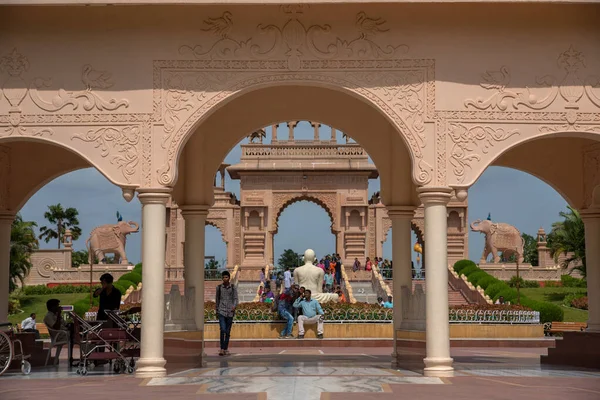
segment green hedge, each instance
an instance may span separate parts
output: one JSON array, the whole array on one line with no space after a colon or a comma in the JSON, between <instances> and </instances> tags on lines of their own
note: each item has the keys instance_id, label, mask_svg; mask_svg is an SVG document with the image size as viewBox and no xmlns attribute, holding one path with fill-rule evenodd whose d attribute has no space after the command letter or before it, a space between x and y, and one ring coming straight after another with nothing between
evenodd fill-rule
<instances>
[{"instance_id":1,"label":"green hedge","mask_svg":"<svg viewBox=\"0 0 600 400\"><path fill-rule=\"evenodd\" d=\"M23 289L23 293L26 295L39 295L60 294L83 293L89 293L89 286L83 285L60 285L53 287L49 287L45 285L33 285L31 286L25 286Z\"/></svg>"},{"instance_id":2,"label":"green hedge","mask_svg":"<svg viewBox=\"0 0 600 400\"><path fill-rule=\"evenodd\" d=\"M131 286L137 287L137 284L136 284L131 281L123 279L119 279L116 283L112 284L115 286L124 294L127 289Z\"/></svg>"},{"instance_id":3,"label":"green hedge","mask_svg":"<svg viewBox=\"0 0 600 400\"><path fill-rule=\"evenodd\" d=\"M142 275L135 272L130 272L121 276L118 280L119 281L129 281L134 283L136 287L142 280Z\"/></svg>"},{"instance_id":4,"label":"green hedge","mask_svg":"<svg viewBox=\"0 0 600 400\"><path fill-rule=\"evenodd\" d=\"M133 269L133 272L137 273L141 275L142 275L142 263L138 263L138 265L137 263Z\"/></svg>"},{"instance_id":5,"label":"green hedge","mask_svg":"<svg viewBox=\"0 0 600 400\"><path fill-rule=\"evenodd\" d=\"M521 277L517 278L516 276L513 276L507 284L511 287L516 288L517 284L518 281L519 283L519 287L522 288L539 288L540 286L539 282L535 281L526 281Z\"/></svg>"},{"instance_id":6,"label":"green hedge","mask_svg":"<svg viewBox=\"0 0 600 400\"><path fill-rule=\"evenodd\" d=\"M454 270L461 275L465 275L470 282L476 285L473 281L476 281L478 285L484 289L485 294L495 301L501 296L512 304L516 303L517 298L517 294L516 290L510 287L506 282L499 280L488 274L477 266L475 263L469 260L461 260L454 264ZM564 317L564 313L561 307L551 303L532 300L522 295L520 297L521 305L528 307L536 311L540 312L540 322L543 323L557 321L563 321Z\"/></svg>"},{"instance_id":7,"label":"green hedge","mask_svg":"<svg viewBox=\"0 0 600 400\"><path fill-rule=\"evenodd\" d=\"M563 287L585 288L587 288L587 282L585 279L581 279L575 278L569 275L562 275L561 278L561 282Z\"/></svg>"}]
</instances>

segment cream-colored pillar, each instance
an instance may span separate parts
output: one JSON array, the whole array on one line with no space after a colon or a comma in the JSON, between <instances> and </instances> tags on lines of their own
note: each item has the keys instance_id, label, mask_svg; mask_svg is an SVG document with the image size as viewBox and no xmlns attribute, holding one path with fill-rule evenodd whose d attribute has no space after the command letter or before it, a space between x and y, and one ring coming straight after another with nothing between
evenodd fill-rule
<instances>
[{"instance_id":1,"label":"cream-colored pillar","mask_svg":"<svg viewBox=\"0 0 600 400\"><path fill-rule=\"evenodd\" d=\"M587 274L586 278L587 282L588 304L588 324L587 331L596 332L600 332L600 209L589 209L587 210L582 210L581 215L585 225L585 239L586 261Z\"/></svg>"},{"instance_id":2,"label":"cream-colored pillar","mask_svg":"<svg viewBox=\"0 0 600 400\"><path fill-rule=\"evenodd\" d=\"M425 376L438 376L445 377L453 375L452 359L450 355L448 294L447 245L447 205L451 197L452 189L447 187L423 187L418 189L420 199L424 205L426 254L427 262L426 287L426 356L424 360L425 366L424 372Z\"/></svg>"},{"instance_id":3,"label":"cream-colored pillar","mask_svg":"<svg viewBox=\"0 0 600 400\"><path fill-rule=\"evenodd\" d=\"M184 258L185 276L185 288L194 288L195 297L194 306L195 313L194 317L197 330L203 331L204 325L204 270L205 248L205 227L209 206L203 205L185 205L181 207L182 209L182 215L185 220L185 232L186 242Z\"/></svg>"},{"instance_id":4,"label":"cream-colored pillar","mask_svg":"<svg viewBox=\"0 0 600 400\"><path fill-rule=\"evenodd\" d=\"M392 206L387 208L389 216L392 222L392 252L393 274L393 300L394 304L393 313L394 337L394 350L391 356L396 357L396 348L397 332L401 327L402 318L401 295L401 289L405 286L412 290L411 251L411 221L414 216L414 207Z\"/></svg>"},{"instance_id":5,"label":"cream-colored pillar","mask_svg":"<svg viewBox=\"0 0 600 400\"><path fill-rule=\"evenodd\" d=\"M170 196L169 193L157 191L149 192L143 191L138 196L142 205L142 261L143 265L142 274L143 287L142 294L142 305L141 355L137 363L136 377L162 377L166 375L165 362L163 355L164 313L165 249L166 204Z\"/></svg>"},{"instance_id":6,"label":"cream-colored pillar","mask_svg":"<svg viewBox=\"0 0 600 400\"><path fill-rule=\"evenodd\" d=\"M0 322L4 322L8 320L9 285L10 275L10 251L11 229L15 216L14 214L0 214Z\"/></svg>"}]
</instances>

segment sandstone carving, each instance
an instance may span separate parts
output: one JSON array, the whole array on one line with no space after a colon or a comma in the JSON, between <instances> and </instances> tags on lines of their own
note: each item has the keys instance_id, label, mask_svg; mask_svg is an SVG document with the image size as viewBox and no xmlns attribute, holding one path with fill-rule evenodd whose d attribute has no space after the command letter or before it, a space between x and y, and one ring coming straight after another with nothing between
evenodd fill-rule
<instances>
[{"instance_id":1,"label":"sandstone carving","mask_svg":"<svg viewBox=\"0 0 600 400\"><path fill-rule=\"evenodd\" d=\"M122 221L116 224L107 224L94 228L86 242L90 256L89 263L92 264L94 255L100 262L100 264L104 264L105 256L106 253L113 253L115 256L115 262L122 264L129 264L125 250L127 234L136 233L139 231L139 226L136 222L130 221Z\"/></svg>"},{"instance_id":2,"label":"sandstone carving","mask_svg":"<svg viewBox=\"0 0 600 400\"><path fill-rule=\"evenodd\" d=\"M500 263L499 250L507 258L514 254L517 256L519 263L523 263L523 250L524 242L518 229L511 225L504 223L495 223L489 220L476 220L471 223L471 231L478 232L485 234L485 247L480 262L485 264L490 253L492 254L494 263Z\"/></svg>"}]
</instances>

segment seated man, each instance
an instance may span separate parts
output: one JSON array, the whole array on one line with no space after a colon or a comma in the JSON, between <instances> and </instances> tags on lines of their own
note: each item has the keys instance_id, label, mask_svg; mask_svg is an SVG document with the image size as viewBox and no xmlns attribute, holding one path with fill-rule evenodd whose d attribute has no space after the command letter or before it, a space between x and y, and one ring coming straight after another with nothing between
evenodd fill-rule
<instances>
[{"instance_id":1,"label":"seated man","mask_svg":"<svg viewBox=\"0 0 600 400\"><path fill-rule=\"evenodd\" d=\"M318 301L314 299L311 299L311 291L307 288L302 295L294 301L293 308L301 308L303 314L298 316L298 325L299 329L298 334L298 339L303 339L305 331L304 328L304 324L317 324L317 337L322 340L323 336L323 329L324 313Z\"/></svg>"},{"instance_id":2,"label":"seated man","mask_svg":"<svg viewBox=\"0 0 600 400\"><path fill-rule=\"evenodd\" d=\"M21 331L24 332L30 332L35 334L35 339L39 339L40 337L39 331L36 328L36 315L37 314L33 313L29 315L31 316L21 322Z\"/></svg>"},{"instance_id":3,"label":"seated man","mask_svg":"<svg viewBox=\"0 0 600 400\"><path fill-rule=\"evenodd\" d=\"M393 301L392 296L388 296L388 298L387 302L384 302L383 305L384 308L393 309Z\"/></svg>"},{"instance_id":4,"label":"seated man","mask_svg":"<svg viewBox=\"0 0 600 400\"><path fill-rule=\"evenodd\" d=\"M65 323L62 316L62 308L60 305L60 300L56 299L50 299L45 303L48 311L43 320L49 331L53 343L67 343L71 346L71 326ZM58 347L55 357L55 363L57 366L61 347ZM71 360L69 360L70 364Z\"/></svg>"}]
</instances>

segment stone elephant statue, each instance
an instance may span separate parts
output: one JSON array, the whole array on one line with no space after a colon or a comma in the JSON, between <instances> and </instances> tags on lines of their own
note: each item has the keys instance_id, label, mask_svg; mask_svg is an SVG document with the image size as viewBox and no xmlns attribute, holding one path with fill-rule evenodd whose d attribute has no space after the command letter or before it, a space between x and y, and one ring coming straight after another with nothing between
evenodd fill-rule
<instances>
[{"instance_id":1,"label":"stone elephant statue","mask_svg":"<svg viewBox=\"0 0 600 400\"><path fill-rule=\"evenodd\" d=\"M500 250L506 258L515 253L519 263L523 263L524 258L524 241L518 229L511 225L504 223L495 223L489 220L476 220L471 223L471 231L478 232L485 234L485 246L480 263L485 263L490 253L493 253L493 263L500 263L500 257L498 253Z\"/></svg>"},{"instance_id":2,"label":"stone elephant statue","mask_svg":"<svg viewBox=\"0 0 600 400\"><path fill-rule=\"evenodd\" d=\"M139 226L136 222L130 221L121 221L116 224L108 224L96 227L92 231L88 240L86 240L86 247L88 248L89 256L88 263L92 264L93 260L93 256L97 257L101 264L104 263L106 253L114 253L116 262L125 265L129 263L125 252L126 238L128 234L139 232Z\"/></svg>"}]
</instances>

